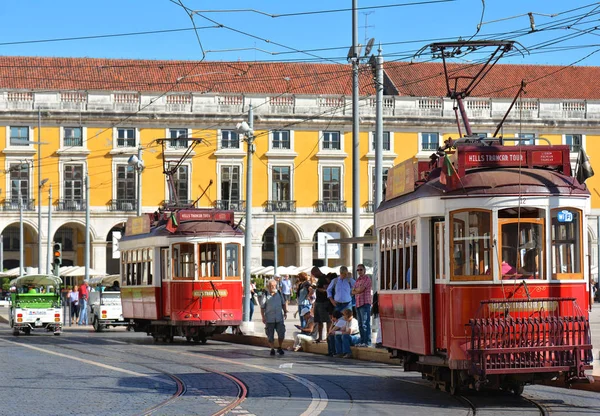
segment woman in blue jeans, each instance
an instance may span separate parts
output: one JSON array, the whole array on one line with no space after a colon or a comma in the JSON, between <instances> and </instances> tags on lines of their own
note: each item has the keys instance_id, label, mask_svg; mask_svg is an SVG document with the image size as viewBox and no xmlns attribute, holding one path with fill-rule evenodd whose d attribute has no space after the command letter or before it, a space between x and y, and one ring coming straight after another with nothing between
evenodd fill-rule
<instances>
[{"instance_id":1,"label":"woman in blue jeans","mask_svg":"<svg viewBox=\"0 0 600 416\"><path fill-rule=\"evenodd\" d=\"M345 326L335 336L335 348L338 355L342 354L344 358L352 358L352 352L350 347L359 343L360 341L360 334L358 322L354 317L351 309L346 309L342 312L345 322Z\"/></svg>"}]
</instances>

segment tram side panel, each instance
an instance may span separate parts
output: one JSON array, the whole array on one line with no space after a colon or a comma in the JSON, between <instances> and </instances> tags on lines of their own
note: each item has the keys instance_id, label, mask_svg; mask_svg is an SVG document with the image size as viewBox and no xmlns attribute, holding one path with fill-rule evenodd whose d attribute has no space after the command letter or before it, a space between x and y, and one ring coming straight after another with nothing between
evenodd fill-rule
<instances>
[{"instance_id":1,"label":"tram side panel","mask_svg":"<svg viewBox=\"0 0 600 416\"><path fill-rule=\"evenodd\" d=\"M394 292L390 293L381 292L379 299L380 320L382 329L382 342L386 347L422 355L431 355L430 313L430 295L426 293L407 292L403 293Z\"/></svg>"},{"instance_id":2,"label":"tram side panel","mask_svg":"<svg viewBox=\"0 0 600 416\"><path fill-rule=\"evenodd\" d=\"M160 292L161 288L157 287L149 286L144 287L140 286L126 286L121 288L121 297L123 312L123 316L127 319L142 319L155 320L162 316L159 306Z\"/></svg>"},{"instance_id":3,"label":"tram side panel","mask_svg":"<svg viewBox=\"0 0 600 416\"><path fill-rule=\"evenodd\" d=\"M239 325L242 319L241 303L242 295L241 281L216 281L195 281L191 282L173 281L163 281L163 308L173 322L187 323L189 325L194 323L199 324L213 323L217 325Z\"/></svg>"}]
</instances>

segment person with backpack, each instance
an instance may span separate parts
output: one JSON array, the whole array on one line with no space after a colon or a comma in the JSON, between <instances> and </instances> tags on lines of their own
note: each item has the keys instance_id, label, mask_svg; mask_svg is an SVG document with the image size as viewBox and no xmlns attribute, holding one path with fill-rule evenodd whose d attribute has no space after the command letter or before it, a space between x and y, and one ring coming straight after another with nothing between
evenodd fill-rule
<instances>
[{"instance_id":1,"label":"person with backpack","mask_svg":"<svg viewBox=\"0 0 600 416\"><path fill-rule=\"evenodd\" d=\"M261 310L262 320L265 325L265 330L270 348L270 355L275 356L274 339L275 332L277 332L278 338L278 347L277 352L280 356L284 354L282 347L286 330L284 320L287 319L287 304L284 295L277 288L279 283L274 279L270 279L267 284L267 288L262 299Z\"/></svg>"},{"instance_id":2,"label":"person with backpack","mask_svg":"<svg viewBox=\"0 0 600 416\"><path fill-rule=\"evenodd\" d=\"M354 288L355 282L348 270L347 266L340 266L340 276L332 280L327 289L327 295L335 310L341 311L352 308L352 289Z\"/></svg>"}]
</instances>

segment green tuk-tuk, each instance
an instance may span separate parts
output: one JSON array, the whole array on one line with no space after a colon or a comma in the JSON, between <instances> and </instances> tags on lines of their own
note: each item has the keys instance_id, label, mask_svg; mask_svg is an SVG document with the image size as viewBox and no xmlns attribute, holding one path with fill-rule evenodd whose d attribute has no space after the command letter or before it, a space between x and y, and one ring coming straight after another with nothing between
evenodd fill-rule
<instances>
[{"instance_id":1,"label":"green tuk-tuk","mask_svg":"<svg viewBox=\"0 0 600 416\"><path fill-rule=\"evenodd\" d=\"M61 286L62 282L60 278L52 275L25 275L12 280L10 284L11 297L9 306L10 310L9 317L10 325L13 330L13 335L18 335L22 332L27 334L36 329L43 329L54 332L54 335L60 335L63 323L63 314L61 294Z\"/></svg>"}]
</instances>

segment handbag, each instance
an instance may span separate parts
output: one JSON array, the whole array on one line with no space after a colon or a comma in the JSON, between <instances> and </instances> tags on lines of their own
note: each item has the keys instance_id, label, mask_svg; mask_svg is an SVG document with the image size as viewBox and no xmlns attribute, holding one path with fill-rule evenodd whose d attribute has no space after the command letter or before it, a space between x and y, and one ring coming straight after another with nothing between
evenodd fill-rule
<instances>
[{"instance_id":1,"label":"handbag","mask_svg":"<svg viewBox=\"0 0 600 416\"><path fill-rule=\"evenodd\" d=\"M260 305L259 304L258 297L256 294L253 294L252 299L253 304L256 306Z\"/></svg>"}]
</instances>

